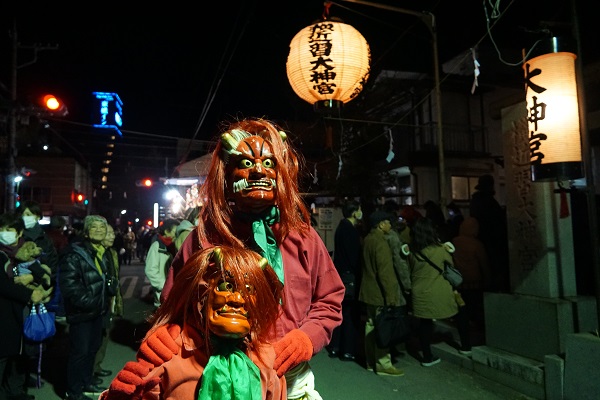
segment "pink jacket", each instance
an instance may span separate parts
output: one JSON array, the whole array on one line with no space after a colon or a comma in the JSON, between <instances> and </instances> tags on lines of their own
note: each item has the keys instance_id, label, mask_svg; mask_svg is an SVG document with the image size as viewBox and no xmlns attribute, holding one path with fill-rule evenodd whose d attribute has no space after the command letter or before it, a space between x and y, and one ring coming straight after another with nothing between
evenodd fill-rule
<instances>
[{"instance_id":1,"label":"pink jacket","mask_svg":"<svg viewBox=\"0 0 600 400\"><path fill-rule=\"evenodd\" d=\"M305 237L296 232L292 232L285 238L280 246L284 268L284 304L281 317L276 322L276 338L280 339L291 330L298 328L308 335L313 345L313 354L317 353L330 342L332 332L341 322L341 306L345 289L326 247L317 232L311 227L309 232ZM180 269L191 255L200 248L198 236L194 230L186 239L172 263L162 294L163 298L167 296L171 288L174 274ZM277 223L271 228L277 231Z\"/></svg>"}]
</instances>

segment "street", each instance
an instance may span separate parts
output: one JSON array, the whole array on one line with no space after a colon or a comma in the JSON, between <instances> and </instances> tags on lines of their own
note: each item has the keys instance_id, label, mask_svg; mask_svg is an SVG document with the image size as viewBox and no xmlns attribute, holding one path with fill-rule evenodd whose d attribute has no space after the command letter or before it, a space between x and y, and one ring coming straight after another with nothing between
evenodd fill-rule
<instances>
[{"instance_id":1,"label":"street","mask_svg":"<svg viewBox=\"0 0 600 400\"><path fill-rule=\"evenodd\" d=\"M446 359L441 353L442 362L432 367L422 367L417 359L408 351L399 357L396 367L403 369L406 375L400 377L379 376L367 370L356 362L346 362L329 358L327 352L323 350L312 358L311 363L315 376L316 387L324 400L368 399L373 400L403 399L418 400L528 400L532 399L499 383L487 379ZM136 350L146 330L145 319L152 308L151 302L143 299L149 293L149 283L145 280L143 264L136 260L130 265L121 266L121 284L125 310L125 317L114 321L106 356L102 365L104 369L113 370L113 375L104 379L104 386L108 386L110 382L127 361L134 360ZM61 399L64 392L64 380L68 341L64 330L66 325L60 324L57 335L42 354L42 379L44 383L42 387L29 389L29 393L34 395L37 400L50 400Z\"/></svg>"}]
</instances>

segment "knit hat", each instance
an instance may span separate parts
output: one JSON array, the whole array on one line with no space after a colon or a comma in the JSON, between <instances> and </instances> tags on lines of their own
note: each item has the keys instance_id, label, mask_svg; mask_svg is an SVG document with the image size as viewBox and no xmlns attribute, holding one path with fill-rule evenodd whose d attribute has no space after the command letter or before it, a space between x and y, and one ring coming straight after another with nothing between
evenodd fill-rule
<instances>
[{"instance_id":1,"label":"knit hat","mask_svg":"<svg viewBox=\"0 0 600 400\"><path fill-rule=\"evenodd\" d=\"M177 226L176 233L176 237L180 235L180 233L186 230L190 231L194 229L195 227L191 222L187 220L184 220L180 222L181 223Z\"/></svg>"},{"instance_id":2,"label":"knit hat","mask_svg":"<svg viewBox=\"0 0 600 400\"><path fill-rule=\"evenodd\" d=\"M381 210L378 210L373 212L370 216L369 220L372 228L376 227L379 223L385 220L387 220L391 222L393 220L393 216L390 214L386 212Z\"/></svg>"}]
</instances>

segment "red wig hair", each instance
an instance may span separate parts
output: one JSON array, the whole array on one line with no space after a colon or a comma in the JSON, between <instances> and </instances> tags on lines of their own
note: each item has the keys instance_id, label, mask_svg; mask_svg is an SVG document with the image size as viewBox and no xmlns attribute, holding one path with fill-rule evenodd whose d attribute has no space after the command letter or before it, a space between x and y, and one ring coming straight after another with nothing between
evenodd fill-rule
<instances>
[{"instance_id":1,"label":"red wig hair","mask_svg":"<svg viewBox=\"0 0 600 400\"><path fill-rule=\"evenodd\" d=\"M292 231L306 232L309 228L310 215L299 192L298 184L299 156L288 141L285 141L280 133L281 129L272 122L262 119L246 119L231 123L224 132L229 132L235 129L244 131L251 135L259 136L271 145L277 166L276 193L276 200L280 215L279 229L275 232L279 244ZM206 180L200 189L200 198L204 199L205 203L200 211L200 224L197 231L200 239L200 243L216 243L244 247L244 243L231 232L231 216L233 211L227 199L226 180L226 169L227 159L222 141L220 139L214 151Z\"/></svg>"},{"instance_id":2,"label":"red wig hair","mask_svg":"<svg viewBox=\"0 0 600 400\"><path fill-rule=\"evenodd\" d=\"M172 293L150 318L153 325L146 335L146 339L159 327L166 324L189 325L198 330L205 339L205 352L210 355L210 335L207 320L204 314L208 295L218 284L220 280L231 282L244 299L249 321L251 327L250 340L254 346L265 343L274 336L274 324L279 315L279 306L283 293L283 287L271 266L256 252L246 249L221 246L206 249L196 252L185 264L174 280Z\"/></svg>"}]
</instances>

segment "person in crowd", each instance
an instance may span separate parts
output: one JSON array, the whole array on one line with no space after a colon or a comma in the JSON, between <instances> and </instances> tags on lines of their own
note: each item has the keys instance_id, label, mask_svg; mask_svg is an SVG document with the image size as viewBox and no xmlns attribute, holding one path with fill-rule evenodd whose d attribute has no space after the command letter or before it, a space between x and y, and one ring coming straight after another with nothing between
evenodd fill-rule
<instances>
[{"instance_id":1,"label":"person in crowd","mask_svg":"<svg viewBox=\"0 0 600 400\"><path fill-rule=\"evenodd\" d=\"M446 221L446 224L448 228L448 233L450 237L450 241L458 235L460 225L464 219L464 216L460 207L454 202L450 202L447 206L448 217Z\"/></svg>"},{"instance_id":2,"label":"person in crowd","mask_svg":"<svg viewBox=\"0 0 600 400\"><path fill-rule=\"evenodd\" d=\"M360 203L352 198L344 202L342 206L342 217L335 231L334 238L334 251L333 258L334 264L346 287L345 297L342 303L342 323L333 332L331 341L327 348L330 358L338 357L343 361L354 361L356 357L358 344L360 320L360 305L358 301L358 290L360 283L362 248L362 239L357 227L363 216Z\"/></svg>"},{"instance_id":3,"label":"person in crowd","mask_svg":"<svg viewBox=\"0 0 600 400\"><path fill-rule=\"evenodd\" d=\"M115 239L113 245L113 246L117 252L119 268L124 264L125 249L124 247L125 245L123 237L123 233L121 229L117 227L114 228L115 234Z\"/></svg>"},{"instance_id":4,"label":"person in crowd","mask_svg":"<svg viewBox=\"0 0 600 400\"><path fill-rule=\"evenodd\" d=\"M395 217L382 210L376 210L369 217L371 229L364 240L363 247L362 278L359 295L359 299L366 307L365 342L366 370L374 370L376 374L390 376L404 376L404 371L393 366L390 348L379 348L376 342L374 320L385 306L397 307L401 305L399 284L394 269L392 251L385 236L392 230L391 222Z\"/></svg>"},{"instance_id":5,"label":"person in crowd","mask_svg":"<svg viewBox=\"0 0 600 400\"><path fill-rule=\"evenodd\" d=\"M470 321L475 324L482 330L485 328L484 317L484 306L483 297L484 291L489 290L491 283L491 273L489 260L483 243L477 238L479 227L478 221L473 217L466 217L459 228L459 233L452 241L455 247L455 251L453 255L455 266L461 271L463 278L463 282L459 288L461 294L465 302Z\"/></svg>"},{"instance_id":6,"label":"person in crowd","mask_svg":"<svg viewBox=\"0 0 600 400\"><path fill-rule=\"evenodd\" d=\"M173 289L178 296L169 296L151 318L153 324L138 352L143 352L151 346L148 341L154 332L166 331L175 337L171 359L158 365L151 364L139 356L135 362L128 362L99 399L104 400L120 400L125 393L128 399L135 400L145 398L152 392L153 398L174 399L286 399L286 379L278 376L274 367L275 352L271 342L274 332L273 328L279 315L279 304L282 299L283 288L277 275L265 258L248 249L218 246L197 252L187 261L174 280Z\"/></svg>"},{"instance_id":7,"label":"person in crowd","mask_svg":"<svg viewBox=\"0 0 600 400\"><path fill-rule=\"evenodd\" d=\"M177 251L181 248L181 246L189 234L195 229L195 225L187 219L183 219L178 225L176 231L175 243L175 247Z\"/></svg>"},{"instance_id":8,"label":"person in crowd","mask_svg":"<svg viewBox=\"0 0 600 400\"><path fill-rule=\"evenodd\" d=\"M146 257L145 268L145 274L152 287L153 293L153 302L155 307L159 307L161 302L160 298L166 279L168 270L170 266L174 256L177 252L174 241L179 221L173 218L169 218L164 220L158 229L157 239L151 245Z\"/></svg>"},{"instance_id":9,"label":"person in crowd","mask_svg":"<svg viewBox=\"0 0 600 400\"><path fill-rule=\"evenodd\" d=\"M77 221L72 223L71 228L69 232L68 239L69 244L74 243L81 243L83 240L83 222L81 221Z\"/></svg>"},{"instance_id":10,"label":"person in crowd","mask_svg":"<svg viewBox=\"0 0 600 400\"><path fill-rule=\"evenodd\" d=\"M131 227L132 226L128 226L124 234L123 235L123 239L125 252L123 256L123 260L122 264L131 265L131 262L134 255L136 244L136 236Z\"/></svg>"},{"instance_id":11,"label":"person in crowd","mask_svg":"<svg viewBox=\"0 0 600 400\"><path fill-rule=\"evenodd\" d=\"M42 248L43 253L40 261L51 269L53 281L55 277L58 266L58 253L53 243L39 223L39 221L42 217L42 212L38 203L27 199L20 204L16 211L19 216L22 217L25 225L25 229L23 233L23 239L35 242L38 246Z\"/></svg>"},{"instance_id":12,"label":"person in crowd","mask_svg":"<svg viewBox=\"0 0 600 400\"><path fill-rule=\"evenodd\" d=\"M47 281L39 277L37 284L32 284L35 279L31 273L14 277L13 269L17 264L30 260L39 254L39 248L32 242L24 242L21 238L25 226L22 218L13 213L0 214L0 291L0 315L2 319L2 339L0 343L0 399L30 400L34 397L27 393L27 386L29 356L23 353L23 335L24 313L28 304L37 304L47 302L50 298L53 287L44 288L43 283L49 282L49 275L46 270Z\"/></svg>"},{"instance_id":13,"label":"person in crowd","mask_svg":"<svg viewBox=\"0 0 600 400\"><path fill-rule=\"evenodd\" d=\"M110 312L110 296L107 284L107 264L109 255L102 243L107 233L107 222L105 218L99 215L87 215L84 220L84 241L80 244L72 244L66 254L60 260L60 285L64 300L67 322L69 326L69 347L67 367L67 382L66 399L85 400L91 399L83 393L100 393L105 389L93 383L94 364L96 355L101 346L105 315Z\"/></svg>"},{"instance_id":14,"label":"person in crowd","mask_svg":"<svg viewBox=\"0 0 600 400\"><path fill-rule=\"evenodd\" d=\"M148 230L149 229L145 226L141 226L138 230L136 236L136 240L135 257L141 262L145 262L145 257L147 249L144 248L143 243L143 239Z\"/></svg>"},{"instance_id":15,"label":"person in crowd","mask_svg":"<svg viewBox=\"0 0 600 400\"><path fill-rule=\"evenodd\" d=\"M411 228L418 219L423 218L423 216L415 206L411 205L403 205L400 213L400 217L402 217L405 223L405 227L399 232L403 243L410 243L411 238L410 233Z\"/></svg>"},{"instance_id":16,"label":"person in crowd","mask_svg":"<svg viewBox=\"0 0 600 400\"><path fill-rule=\"evenodd\" d=\"M446 218L440 204L432 200L427 200L423 205L425 212L425 217L430 219L434 224L438 232L438 236L442 242L451 241L451 235L448 227L446 222Z\"/></svg>"},{"instance_id":17,"label":"person in crowd","mask_svg":"<svg viewBox=\"0 0 600 400\"><path fill-rule=\"evenodd\" d=\"M467 313L464 307L459 307L453 288L440 272L426 261L425 256L435 264L443 268L445 260L452 263L452 253L455 247L450 243L442 243L439 238L435 223L428 218L422 218L416 221L411 231L412 239L409 248L405 253L410 254L409 263L411 269L412 295L412 306L413 314L418 320L418 335L422 353L421 365L427 367L433 366L441 361L433 355L431 349L434 327L434 320L455 318L461 342L459 352L467 356L471 351Z\"/></svg>"},{"instance_id":18,"label":"person in crowd","mask_svg":"<svg viewBox=\"0 0 600 400\"><path fill-rule=\"evenodd\" d=\"M115 248L113 247L115 236L114 228L109 224L107 224L107 232L105 238L101 243L104 248L107 255L106 260L107 279L108 277L112 285L109 285L114 294L110 298L109 312L104 315L104 323L102 333L102 340L101 345L95 357L94 368L94 375L96 379L92 381L96 384L102 383L101 378L110 376L113 372L102 367L102 363L105 357L109 338L110 329L112 325L112 321L114 317L122 317L124 312L123 307L123 300L119 280L120 271L118 261L118 254Z\"/></svg>"},{"instance_id":19,"label":"person in crowd","mask_svg":"<svg viewBox=\"0 0 600 400\"><path fill-rule=\"evenodd\" d=\"M268 120L251 118L232 122L221 136L213 153L211 166L199 197L206 200L200 209L199 225L193 234L188 235L172 264L163 291L163 300L168 298L173 279L187 259L198 249L218 245L251 248L267 259L284 285L284 301L281 305L281 314L276 323L277 336L274 343L276 357L274 366L279 377L286 375L288 399L299 399L310 393L311 398L317 398L318 393L314 387L314 377L308 361L329 343L332 331L341 323L341 305L345 289L325 245L317 233L310 225L310 216L298 189L299 155L288 141L287 136L278 126ZM157 337L159 341L169 339Z\"/></svg>"},{"instance_id":20,"label":"person in crowd","mask_svg":"<svg viewBox=\"0 0 600 400\"><path fill-rule=\"evenodd\" d=\"M69 242L67 236L65 235L66 219L61 216L53 215L50 220L50 223L46 233L52 242L58 254L61 255L66 246L68 246Z\"/></svg>"},{"instance_id":21,"label":"person in crowd","mask_svg":"<svg viewBox=\"0 0 600 400\"><path fill-rule=\"evenodd\" d=\"M410 271L407 259L402 250L402 246L406 243L402 241L400 233L406 226L403 219L400 215L400 205L395 201L391 199L384 202L383 210L392 217L392 226L390 230L385 236L392 253L394 270L398 284L398 288L400 292L399 297L399 305L402 307L408 307L408 303L410 299L411 284L410 275ZM391 348L392 359L396 355L403 353L402 352L400 343Z\"/></svg>"},{"instance_id":22,"label":"person in crowd","mask_svg":"<svg viewBox=\"0 0 600 400\"><path fill-rule=\"evenodd\" d=\"M479 177L478 184L475 188L476 192L472 194L470 202L470 216L476 218L479 224L479 232L478 236L485 248L491 264L492 276L492 286L491 290L498 291L508 291L510 287L509 280L508 249L507 223L505 210L503 209L495 198L494 180L493 176L487 174Z\"/></svg>"}]
</instances>

